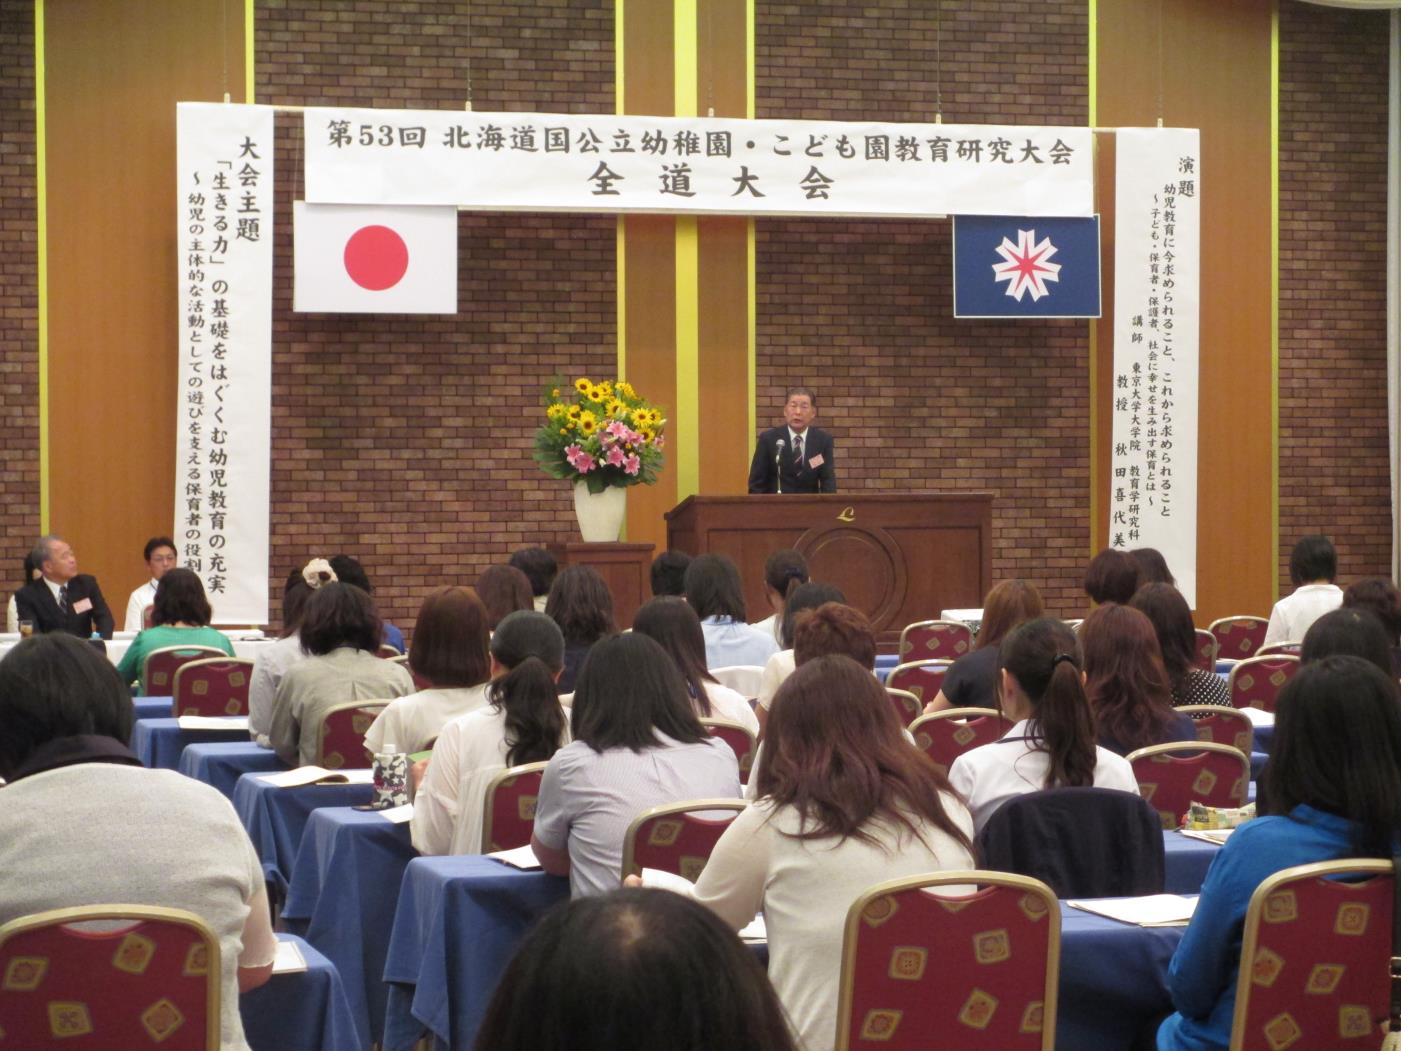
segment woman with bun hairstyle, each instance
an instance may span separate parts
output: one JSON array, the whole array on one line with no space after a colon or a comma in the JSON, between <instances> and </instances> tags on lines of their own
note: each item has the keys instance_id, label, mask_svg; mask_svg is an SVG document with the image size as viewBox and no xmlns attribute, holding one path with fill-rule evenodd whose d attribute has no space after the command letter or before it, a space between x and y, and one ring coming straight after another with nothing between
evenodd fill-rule
<instances>
[{"instance_id":1,"label":"woman with bun hairstyle","mask_svg":"<svg viewBox=\"0 0 1401 1051\"><path fill-rule=\"evenodd\" d=\"M787 598L798 587L809 581L807 562L800 553L792 549L781 549L770 554L765 562L764 573L765 597L772 611L770 616L751 626L771 633L775 641L781 645L783 641L783 619Z\"/></svg>"}]
</instances>

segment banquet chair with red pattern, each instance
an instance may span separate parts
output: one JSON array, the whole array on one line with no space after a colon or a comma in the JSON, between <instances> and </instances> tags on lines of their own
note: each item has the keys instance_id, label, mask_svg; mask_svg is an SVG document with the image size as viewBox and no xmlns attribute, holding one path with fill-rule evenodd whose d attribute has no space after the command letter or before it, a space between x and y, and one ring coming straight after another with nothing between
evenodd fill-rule
<instances>
[{"instance_id":1,"label":"banquet chair with red pattern","mask_svg":"<svg viewBox=\"0 0 1401 1051\"><path fill-rule=\"evenodd\" d=\"M1256 652L1257 657L1284 655L1295 656L1301 656L1302 642L1298 641L1285 641L1262 646Z\"/></svg>"},{"instance_id":2,"label":"banquet chair with red pattern","mask_svg":"<svg viewBox=\"0 0 1401 1051\"><path fill-rule=\"evenodd\" d=\"M1229 1051L1274 1051L1287 1047L1314 1049L1377 1049L1388 1020L1395 879L1392 860L1346 859L1286 868L1266 878L1254 892L1247 908Z\"/></svg>"},{"instance_id":3,"label":"banquet chair with red pattern","mask_svg":"<svg viewBox=\"0 0 1401 1051\"><path fill-rule=\"evenodd\" d=\"M381 701L348 701L327 709L316 731L317 748L314 764L332 770L347 768L369 768L373 762L373 756L365 746L364 738L378 714L388 706L389 700Z\"/></svg>"},{"instance_id":4,"label":"banquet chair with red pattern","mask_svg":"<svg viewBox=\"0 0 1401 1051\"><path fill-rule=\"evenodd\" d=\"M1249 756L1254 749L1254 724L1238 709L1212 704L1182 705L1175 710L1180 714L1189 716L1193 721L1198 740L1231 746Z\"/></svg>"},{"instance_id":5,"label":"banquet chair with red pattern","mask_svg":"<svg viewBox=\"0 0 1401 1051\"><path fill-rule=\"evenodd\" d=\"M1254 707L1268 712L1274 712L1279 693L1300 667L1300 659L1294 656L1282 654L1247 659L1235 665L1228 675L1228 694L1232 705L1236 708Z\"/></svg>"},{"instance_id":6,"label":"banquet chair with red pattern","mask_svg":"<svg viewBox=\"0 0 1401 1051\"><path fill-rule=\"evenodd\" d=\"M754 762L757 745L756 736L745 726L731 721L717 718L700 718L700 722L710 736L723 740L735 753L739 766L741 784L746 784Z\"/></svg>"},{"instance_id":7,"label":"banquet chair with red pattern","mask_svg":"<svg viewBox=\"0 0 1401 1051\"><path fill-rule=\"evenodd\" d=\"M1263 645L1268 626L1268 619L1248 615L1236 615L1214 620L1209 626L1209 631L1218 641L1218 659L1243 660L1256 655L1256 651Z\"/></svg>"},{"instance_id":8,"label":"banquet chair with red pattern","mask_svg":"<svg viewBox=\"0 0 1401 1051\"><path fill-rule=\"evenodd\" d=\"M733 820L747 805L744 800L726 798L692 800L652 807L639 814L632 822L625 835L621 876L640 875L645 867L677 874L693 882L698 878L721 835Z\"/></svg>"},{"instance_id":9,"label":"banquet chair with red pattern","mask_svg":"<svg viewBox=\"0 0 1401 1051\"><path fill-rule=\"evenodd\" d=\"M399 649L388 643L381 642L377 650L377 656L383 659L390 660L402 655Z\"/></svg>"},{"instance_id":10,"label":"banquet chair with red pattern","mask_svg":"<svg viewBox=\"0 0 1401 1051\"><path fill-rule=\"evenodd\" d=\"M974 633L968 625L959 621L929 620L909 624L901 632L898 654L902 662L922 661L936 659L953 661L969 652L973 649Z\"/></svg>"},{"instance_id":11,"label":"banquet chair with red pattern","mask_svg":"<svg viewBox=\"0 0 1401 1051\"><path fill-rule=\"evenodd\" d=\"M1014 724L1000 712L991 708L967 707L948 709L920 717L909 728L917 746L931 758L943 774L947 775L949 768L958 756L976 747L994 742L1006 734Z\"/></svg>"},{"instance_id":12,"label":"banquet chair with red pattern","mask_svg":"<svg viewBox=\"0 0 1401 1051\"><path fill-rule=\"evenodd\" d=\"M1195 641L1194 658L1192 666L1207 672L1214 672L1216 664L1219 646L1217 639L1210 631L1203 629L1194 629Z\"/></svg>"},{"instance_id":13,"label":"banquet chair with red pattern","mask_svg":"<svg viewBox=\"0 0 1401 1051\"><path fill-rule=\"evenodd\" d=\"M912 692L887 686L886 691L895 712L902 726L909 726L923 715L924 707L919 698Z\"/></svg>"},{"instance_id":14,"label":"banquet chair with red pattern","mask_svg":"<svg viewBox=\"0 0 1401 1051\"><path fill-rule=\"evenodd\" d=\"M1200 741L1195 743L1175 742L1150 746L1129 753L1127 757L1139 786L1140 794L1157 811L1165 829L1178 828L1193 802L1220 808L1239 808L1246 804L1251 777L1249 753L1227 745Z\"/></svg>"},{"instance_id":15,"label":"banquet chair with red pattern","mask_svg":"<svg viewBox=\"0 0 1401 1051\"><path fill-rule=\"evenodd\" d=\"M187 715L220 717L227 716L245 716L249 714L249 692L254 661L246 659L232 658L222 655L218 657L189 661L177 667L172 684L173 711L176 716Z\"/></svg>"},{"instance_id":16,"label":"banquet chair with red pattern","mask_svg":"<svg viewBox=\"0 0 1401 1051\"><path fill-rule=\"evenodd\" d=\"M218 938L199 916L183 910L135 905L91 905L47 911L11 920L0 929L0 1046L20 1048L62 1047L139 1049L160 1047L163 1051L217 1051L221 1044L220 1007L220 955Z\"/></svg>"},{"instance_id":17,"label":"banquet chair with red pattern","mask_svg":"<svg viewBox=\"0 0 1401 1051\"><path fill-rule=\"evenodd\" d=\"M885 681L886 688L901 690L913 694L922 707L935 699L942 688L942 684L952 663L949 659L930 659L901 663L891 670Z\"/></svg>"},{"instance_id":18,"label":"banquet chair with red pattern","mask_svg":"<svg viewBox=\"0 0 1401 1051\"><path fill-rule=\"evenodd\" d=\"M181 645L160 648L152 651L145 658L141 679L145 695L158 697L173 696L174 679L179 668L186 663L215 658L228 659L228 655L218 648L200 645Z\"/></svg>"},{"instance_id":19,"label":"banquet chair with red pattern","mask_svg":"<svg viewBox=\"0 0 1401 1051\"><path fill-rule=\"evenodd\" d=\"M507 768L496 774L487 786L484 794L481 850L483 854L527 846L531 840L541 781L547 762L535 762Z\"/></svg>"},{"instance_id":20,"label":"banquet chair with red pattern","mask_svg":"<svg viewBox=\"0 0 1401 1051\"><path fill-rule=\"evenodd\" d=\"M889 1051L913 1051L942 1046L967 1051L1050 1051L1055 1047L1061 915L1054 893L1043 883L1026 877L983 871L957 871L892 880L873 887L855 901L848 912L844 934L835 1049L841 1051L876 1045Z\"/></svg>"}]
</instances>

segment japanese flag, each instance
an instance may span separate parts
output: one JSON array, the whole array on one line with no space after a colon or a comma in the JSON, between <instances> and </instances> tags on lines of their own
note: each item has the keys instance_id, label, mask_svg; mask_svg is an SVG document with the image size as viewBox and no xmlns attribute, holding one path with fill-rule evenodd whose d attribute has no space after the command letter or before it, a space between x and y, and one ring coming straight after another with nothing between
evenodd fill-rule
<instances>
[{"instance_id":1,"label":"japanese flag","mask_svg":"<svg viewBox=\"0 0 1401 1051\"><path fill-rule=\"evenodd\" d=\"M338 313L457 313L457 212L455 207L377 206L314 204L294 201L294 311Z\"/></svg>"}]
</instances>

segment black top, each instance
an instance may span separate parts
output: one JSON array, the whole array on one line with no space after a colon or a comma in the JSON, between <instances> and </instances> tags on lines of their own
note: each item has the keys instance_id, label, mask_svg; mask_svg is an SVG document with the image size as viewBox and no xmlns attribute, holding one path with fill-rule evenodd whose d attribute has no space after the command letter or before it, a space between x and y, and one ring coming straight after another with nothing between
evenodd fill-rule
<instances>
[{"instance_id":1,"label":"black top","mask_svg":"<svg viewBox=\"0 0 1401 1051\"><path fill-rule=\"evenodd\" d=\"M574 692L577 677L593 645L592 643L584 644L566 644L563 657L563 671L558 681L557 688L560 695Z\"/></svg>"},{"instance_id":2,"label":"black top","mask_svg":"<svg viewBox=\"0 0 1401 1051\"><path fill-rule=\"evenodd\" d=\"M797 457L786 425L765 430L759 437L751 466L748 484L748 493L774 493L779 491L777 482L781 480L783 493L835 493L837 489L834 461L834 446L832 436L817 428L810 427L802 434L803 446L801 461ZM778 444L781 439L785 443L781 451ZM776 457L780 466L776 473Z\"/></svg>"},{"instance_id":3,"label":"black top","mask_svg":"<svg viewBox=\"0 0 1401 1051\"><path fill-rule=\"evenodd\" d=\"M104 639L111 639L114 629L114 620L95 578L91 575L79 574L67 582L68 610L66 616L60 609L46 581L41 579L31 581L15 593L17 620L32 620L38 633L62 631L87 639L96 630ZM81 611L74 611L80 606L85 606Z\"/></svg>"},{"instance_id":4,"label":"black top","mask_svg":"<svg viewBox=\"0 0 1401 1051\"><path fill-rule=\"evenodd\" d=\"M949 669L943 681L942 691L953 707L970 707L997 708L996 692L999 646L989 645L958 658Z\"/></svg>"},{"instance_id":5,"label":"black top","mask_svg":"<svg viewBox=\"0 0 1401 1051\"><path fill-rule=\"evenodd\" d=\"M1187 714L1175 713L1175 718L1165 729L1158 739L1150 743L1154 745L1184 741L1194 742L1198 739L1194 721ZM1131 748L1109 736L1102 728L1098 740L1099 745L1122 756L1126 756L1142 745Z\"/></svg>"}]
</instances>

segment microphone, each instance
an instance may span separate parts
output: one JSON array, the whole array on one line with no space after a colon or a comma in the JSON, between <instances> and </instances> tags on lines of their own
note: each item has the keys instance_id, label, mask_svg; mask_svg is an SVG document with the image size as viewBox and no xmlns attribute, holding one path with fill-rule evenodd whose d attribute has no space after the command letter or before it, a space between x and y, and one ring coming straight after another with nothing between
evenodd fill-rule
<instances>
[{"instance_id":1,"label":"microphone","mask_svg":"<svg viewBox=\"0 0 1401 1051\"><path fill-rule=\"evenodd\" d=\"M785 439L778 439L775 447L776 449L774 461L777 493L782 494L781 467L783 454L787 444Z\"/></svg>"}]
</instances>

